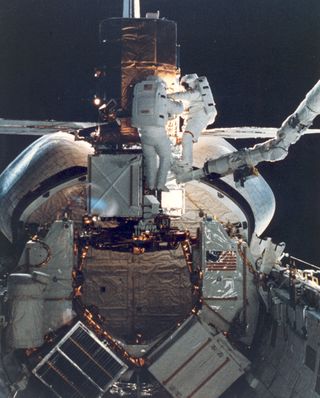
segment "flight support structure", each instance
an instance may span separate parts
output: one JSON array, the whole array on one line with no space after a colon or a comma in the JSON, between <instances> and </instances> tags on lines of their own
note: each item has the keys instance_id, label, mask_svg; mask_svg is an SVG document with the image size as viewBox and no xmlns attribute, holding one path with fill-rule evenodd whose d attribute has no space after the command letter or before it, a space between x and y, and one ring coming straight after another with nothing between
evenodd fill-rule
<instances>
[{"instance_id":1,"label":"flight support structure","mask_svg":"<svg viewBox=\"0 0 320 398\"><path fill-rule=\"evenodd\" d=\"M182 207L170 207L167 215L155 196L143 194L143 155L137 142L109 141L96 141L94 153L89 155L88 168L87 210L83 217L81 225L72 219L72 212L65 211L61 219L39 227L37 233L27 242L15 271L9 275L3 302L8 301L3 331L7 342L3 355L11 378L16 378L15 391L27 388L27 381L36 377L58 397L100 397L129 372L143 372L154 377L172 397L187 396L196 391L199 397L206 397L209 390L216 398L234 381L249 370L249 361L232 346L224 333L230 330L230 339L245 337L248 329L247 287L239 276L241 272L248 283L248 267L243 255L244 247L231 230L205 215L196 235L172 225L170 211L182 213ZM197 367L209 360L213 365L200 374L194 371ZM192 358L190 368L177 372L188 358ZM224 375L228 375L227 381L222 385L216 381ZM19 366L13 370L13 362L19 352ZM163 363L173 363L163 375ZM162 344L157 351L153 348L156 340ZM236 326L232 324L236 313ZM186 377L191 381L181 383ZM201 351L194 348L201 344Z\"/></svg>"}]
</instances>

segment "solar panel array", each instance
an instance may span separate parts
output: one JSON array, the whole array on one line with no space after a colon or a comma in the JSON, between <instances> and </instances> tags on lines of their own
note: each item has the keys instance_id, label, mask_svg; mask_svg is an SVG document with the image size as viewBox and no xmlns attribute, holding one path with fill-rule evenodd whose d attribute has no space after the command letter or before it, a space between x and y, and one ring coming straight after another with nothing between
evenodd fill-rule
<instances>
[{"instance_id":1,"label":"solar panel array","mask_svg":"<svg viewBox=\"0 0 320 398\"><path fill-rule=\"evenodd\" d=\"M127 367L112 351L97 339L93 333L80 322L78 322L46 357L38 364L33 373L56 394L59 398L97 398L102 396L117 379L126 371Z\"/></svg>"}]
</instances>

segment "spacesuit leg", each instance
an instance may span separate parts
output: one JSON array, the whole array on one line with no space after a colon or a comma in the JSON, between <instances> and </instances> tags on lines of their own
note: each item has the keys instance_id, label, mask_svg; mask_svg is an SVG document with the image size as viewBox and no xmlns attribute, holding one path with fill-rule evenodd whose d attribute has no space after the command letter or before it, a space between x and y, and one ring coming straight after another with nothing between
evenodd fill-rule
<instances>
[{"instance_id":1,"label":"spacesuit leg","mask_svg":"<svg viewBox=\"0 0 320 398\"><path fill-rule=\"evenodd\" d=\"M146 143L142 141L142 147L144 159L144 172L146 180L146 184L149 189L151 190L155 189L156 185L157 173L158 166L157 168L157 154L154 146Z\"/></svg>"},{"instance_id":2,"label":"spacesuit leg","mask_svg":"<svg viewBox=\"0 0 320 398\"><path fill-rule=\"evenodd\" d=\"M183 162L186 166L191 168L193 164L193 143L197 143L201 133L207 126L209 120L209 116L205 112L204 110L200 110L194 113L190 113L186 121L185 129L182 140L182 158Z\"/></svg>"},{"instance_id":3,"label":"spacesuit leg","mask_svg":"<svg viewBox=\"0 0 320 398\"><path fill-rule=\"evenodd\" d=\"M156 139L155 148L157 153L159 157L159 165L156 182L156 189L161 191L165 189L165 185L167 180L167 176L171 165L171 147L169 138L166 136L161 136Z\"/></svg>"},{"instance_id":4,"label":"spacesuit leg","mask_svg":"<svg viewBox=\"0 0 320 398\"><path fill-rule=\"evenodd\" d=\"M182 160L185 165L189 167L192 167L193 159L193 146L192 148L193 142L193 135L189 132L185 131L182 138Z\"/></svg>"}]
</instances>

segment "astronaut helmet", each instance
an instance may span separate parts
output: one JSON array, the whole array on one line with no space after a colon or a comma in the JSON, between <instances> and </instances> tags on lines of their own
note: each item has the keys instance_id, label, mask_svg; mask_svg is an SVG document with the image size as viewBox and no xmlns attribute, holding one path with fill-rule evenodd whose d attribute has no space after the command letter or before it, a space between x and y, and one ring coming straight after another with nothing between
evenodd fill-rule
<instances>
[{"instance_id":1,"label":"astronaut helmet","mask_svg":"<svg viewBox=\"0 0 320 398\"><path fill-rule=\"evenodd\" d=\"M180 82L182 86L183 86L187 89L188 88L194 89L196 85L196 82L198 78L198 75L196 74L188 74L182 77Z\"/></svg>"}]
</instances>

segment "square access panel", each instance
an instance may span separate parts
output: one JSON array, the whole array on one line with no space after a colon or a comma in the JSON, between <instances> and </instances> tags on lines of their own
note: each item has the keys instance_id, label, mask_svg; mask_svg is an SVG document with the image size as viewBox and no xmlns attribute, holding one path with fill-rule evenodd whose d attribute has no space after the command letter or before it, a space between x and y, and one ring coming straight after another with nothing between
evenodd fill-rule
<instances>
[{"instance_id":1,"label":"square access panel","mask_svg":"<svg viewBox=\"0 0 320 398\"><path fill-rule=\"evenodd\" d=\"M236 380L247 370L250 362L239 352L232 347L224 335L220 333L214 335L209 328L201 323L196 316L191 316L148 357L151 364L148 368L149 371L174 398L217 398Z\"/></svg>"},{"instance_id":2,"label":"square access panel","mask_svg":"<svg viewBox=\"0 0 320 398\"><path fill-rule=\"evenodd\" d=\"M125 154L104 154L89 156L89 177L88 210L90 214L102 217L142 217L142 155L137 153Z\"/></svg>"},{"instance_id":3,"label":"square access panel","mask_svg":"<svg viewBox=\"0 0 320 398\"><path fill-rule=\"evenodd\" d=\"M79 321L36 367L32 372L60 398L96 398L101 397L122 374L129 368L83 324Z\"/></svg>"}]
</instances>

